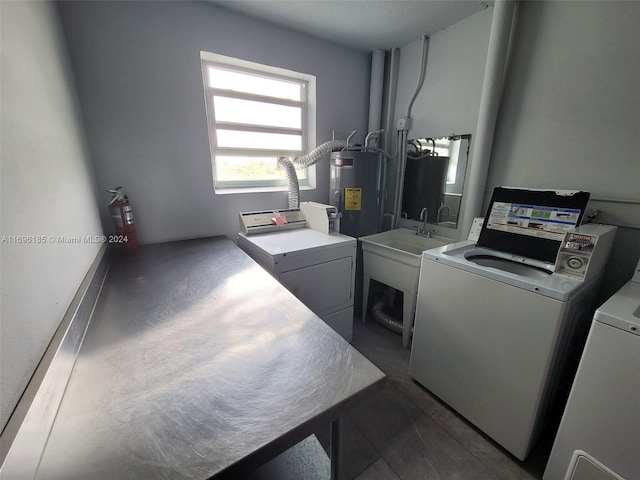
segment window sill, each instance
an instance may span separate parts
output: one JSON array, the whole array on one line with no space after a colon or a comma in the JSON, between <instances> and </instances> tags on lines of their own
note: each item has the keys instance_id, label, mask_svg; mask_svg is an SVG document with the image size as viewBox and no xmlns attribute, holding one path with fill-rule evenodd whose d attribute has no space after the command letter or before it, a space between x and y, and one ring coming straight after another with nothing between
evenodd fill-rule
<instances>
[{"instance_id":1,"label":"window sill","mask_svg":"<svg viewBox=\"0 0 640 480\"><path fill-rule=\"evenodd\" d=\"M242 187L220 188L214 188L215 195L240 194L262 193L279 192L287 192L288 190L287 186L283 186L269 187L266 186L262 187ZM311 190L315 190L315 187L309 186L302 186L301 184L300 189L302 191Z\"/></svg>"}]
</instances>

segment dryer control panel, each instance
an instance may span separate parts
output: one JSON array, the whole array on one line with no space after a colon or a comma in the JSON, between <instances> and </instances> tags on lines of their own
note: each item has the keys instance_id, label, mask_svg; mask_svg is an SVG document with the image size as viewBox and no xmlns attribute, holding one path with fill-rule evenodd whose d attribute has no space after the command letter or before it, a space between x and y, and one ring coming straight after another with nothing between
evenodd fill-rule
<instances>
[{"instance_id":1,"label":"dryer control panel","mask_svg":"<svg viewBox=\"0 0 640 480\"><path fill-rule=\"evenodd\" d=\"M593 276L601 273L608 258L615 235L616 226L587 224L566 233L557 257L555 268L556 273L572 276L584 281Z\"/></svg>"},{"instance_id":2,"label":"dryer control panel","mask_svg":"<svg viewBox=\"0 0 640 480\"><path fill-rule=\"evenodd\" d=\"M300 209L307 220L309 228L328 234L336 234L340 232L340 215L336 207L315 202L300 202Z\"/></svg>"}]
</instances>

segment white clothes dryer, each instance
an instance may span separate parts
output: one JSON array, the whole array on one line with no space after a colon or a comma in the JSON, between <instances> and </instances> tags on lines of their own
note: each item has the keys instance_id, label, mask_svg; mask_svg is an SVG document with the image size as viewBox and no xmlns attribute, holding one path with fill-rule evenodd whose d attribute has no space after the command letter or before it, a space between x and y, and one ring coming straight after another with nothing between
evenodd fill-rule
<instances>
[{"instance_id":1,"label":"white clothes dryer","mask_svg":"<svg viewBox=\"0 0 640 480\"><path fill-rule=\"evenodd\" d=\"M326 234L310 228L296 228L252 235L238 234L238 246L242 249L338 333L351 343L354 312L354 292L357 242L355 238L340 234Z\"/></svg>"},{"instance_id":2,"label":"white clothes dryer","mask_svg":"<svg viewBox=\"0 0 640 480\"><path fill-rule=\"evenodd\" d=\"M630 480L640 478L640 261L636 269L636 277L628 282L596 311L589 335L543 478L547 480L610 480L622 478Z\"/></svg>"}]
</instances>

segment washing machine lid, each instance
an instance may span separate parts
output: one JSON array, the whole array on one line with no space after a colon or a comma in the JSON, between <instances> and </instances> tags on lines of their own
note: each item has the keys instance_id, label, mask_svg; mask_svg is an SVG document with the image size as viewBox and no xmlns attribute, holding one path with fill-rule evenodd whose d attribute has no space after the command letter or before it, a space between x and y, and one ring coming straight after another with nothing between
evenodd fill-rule
<instances>
[{"instance_id":1,"label":"washing machine lid","mask_svg":"<svg viewBox=\"0 0 640 480\"><path fill-rule=\"evenodd\" d=\"M274 260L300 255L304 255L341 246L356 245L356 239L342 234L327 234L308 228L300 228L302 229L289 230L270 233L251 235L247 236L241 233L238 235L244 237L244 242L253 244Z\"/></svg>"},{"instance_id":2,"label":"washing machine lid","mask_svg":"<svg viewBox=\"0 0 640 480\"><path fill-rule=\"evenodd\" d=\"M529 189L523 188L496 187L493 192L486 216L477 242L479 246L520 256L525 259L530 259L554 264L566 232L580 226L590 194L582 191Z\"/></svg>"},{"instance_id":3,"label":"washing machine lid","mask_svg":"<svg viewBox=\"0 0 640 480\"><path fill-rule=\"evenodd\" d=\"M504 258L503 252L495 252L490 249L479 247L472 241L467 240L425 251L422 255L424 269L425 261L433 261L447 265L542 295L562 301L566 301L591 282L582 282L576 279L552 273L547 270Z\"/></svg>"},{"instance_id":4,"label":"washing machine lid","mask_svg":"<svg viewBox=\"0 0 640 480\"><path fill-rule=\"evenodd\" d=\"M629 281L600 307L595 311L594 320L623 330L636 335L640 336L640 282Z\"/></svg>"}]
</instances>

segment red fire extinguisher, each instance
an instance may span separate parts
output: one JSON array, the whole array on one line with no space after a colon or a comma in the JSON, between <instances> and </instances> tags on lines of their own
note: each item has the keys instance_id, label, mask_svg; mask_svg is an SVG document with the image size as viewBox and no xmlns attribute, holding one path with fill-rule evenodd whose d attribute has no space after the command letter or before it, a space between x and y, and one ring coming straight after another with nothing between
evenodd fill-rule
<instances>
[{"instance_id":1,"label":"red fire extinguisher","mask_svg":"<svg viewBox=\"0 0 640 480\"><path fill-rule=\"evenodd\" d=\"M111 243L116 244L119 250L124 253L131 253L137 251L138 245L137 237L132 208L126 195L121 189L123 187L117 187L112 190L108 190L113 196L109 204L109 209L115 228L115 235L109 238Z\"/></svg>"}]
</instances>

